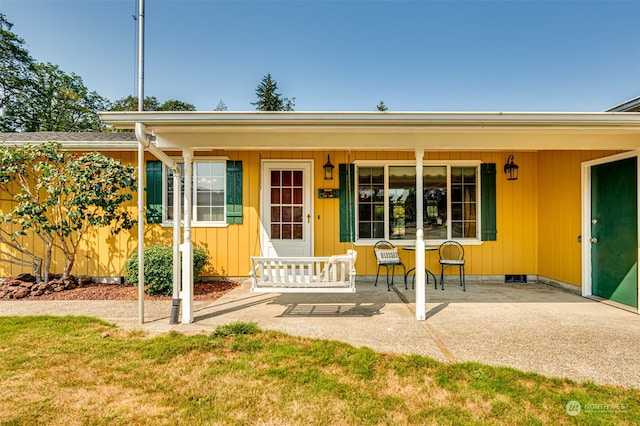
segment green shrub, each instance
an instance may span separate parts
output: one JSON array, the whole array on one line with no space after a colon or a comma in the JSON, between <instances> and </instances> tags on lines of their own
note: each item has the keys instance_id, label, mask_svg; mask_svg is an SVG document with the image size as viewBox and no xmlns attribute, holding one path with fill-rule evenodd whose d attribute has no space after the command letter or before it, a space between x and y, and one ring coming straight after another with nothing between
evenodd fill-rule
<instances>
[{"instance_id":1,"label":"green shrub","mask_svg":"<svg viewBox=\"0 0 640 426\"><path fill-rule=\"evenodd\" d=\"M171 295L173 288L173 248L166 246L152 246L144 249L144 271L146 291L149 294ZM194 246L193 253L193 266L194 276L200 275L210 259L205 248ZM138 253L136 252L125 262L125 281L131 284L138 285Z\"/></svg>"}]
</instances>

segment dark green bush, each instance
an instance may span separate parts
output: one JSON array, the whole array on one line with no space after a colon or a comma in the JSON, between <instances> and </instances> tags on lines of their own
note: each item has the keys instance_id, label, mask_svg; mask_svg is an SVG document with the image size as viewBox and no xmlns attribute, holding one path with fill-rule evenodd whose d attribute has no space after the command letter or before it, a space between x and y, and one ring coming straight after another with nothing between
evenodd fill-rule
<instances>
[{"instance_id":1,"label":"dark green bush","mask_svg":"<svg viewBox=\"0 0 640 426\"><path fill-rule=\"evenodd\" d=\"M166 246L151 246L144 249L144 270L146 293L153 294L171 295L173 288L173 248ZM193 253L193 260L194 278L201 274L204 268L209 262L209 257L207 251L203 247L194 246ZM138 253L136 252L125 262L125 281L128 283L138 285Z\"/></svg>"}]
</instances>

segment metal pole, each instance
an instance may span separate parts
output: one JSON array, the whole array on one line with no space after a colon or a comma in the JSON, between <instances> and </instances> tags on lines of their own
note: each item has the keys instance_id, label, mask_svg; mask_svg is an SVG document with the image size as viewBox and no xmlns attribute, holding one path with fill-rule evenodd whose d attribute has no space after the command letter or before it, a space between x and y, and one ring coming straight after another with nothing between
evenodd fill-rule
<instances>
[{"instance_id":1,"label":"metal pole","mask_svg":"<svg viewBox=\"0 0 640 426\"><path fill-rule=\"evenodd\" d=\"M141 143L138 144L138 286L139 324L144 324L144 285L145 281L144 272L144 194L144 172L145 168L144 157L144 145ZM143 59L144 53L143 49L144 45L144 0L139 0L138 23L138 110L143 111L144 107L143 103L144 97L143 85L144 73L144 64Z\"/></svg>"}]
</instances>

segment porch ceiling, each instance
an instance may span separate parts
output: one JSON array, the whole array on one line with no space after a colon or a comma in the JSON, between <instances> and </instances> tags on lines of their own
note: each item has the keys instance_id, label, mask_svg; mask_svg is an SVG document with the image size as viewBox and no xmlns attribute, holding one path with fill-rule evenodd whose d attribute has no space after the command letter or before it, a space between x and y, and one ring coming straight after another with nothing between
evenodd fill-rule
<instances>
[{"instance_id":1,"label":"porch ceiling","mask_svg":"<svg viewBox=\"0 0 640 426\"><path fill-rule=\"evenodd\" d=\"M335 150L351 149L358 150L412 150L419 148L430 150L553 150L616 149L621 150L640 149L640 113L615 113L611 112L581 113L463 112L102 112L101 117L105 123L124 129L134 128L136 122L143 123L156 138L156 145L163 149L260 149Z\"/></svg>"}]
</instances>

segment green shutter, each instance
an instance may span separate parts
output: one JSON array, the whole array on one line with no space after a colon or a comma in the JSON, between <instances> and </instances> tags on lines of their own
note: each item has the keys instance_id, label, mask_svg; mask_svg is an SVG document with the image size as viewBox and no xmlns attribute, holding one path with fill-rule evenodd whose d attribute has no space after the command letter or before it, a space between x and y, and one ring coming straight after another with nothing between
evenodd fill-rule
<instances>
[{"instance_id":1,"label":"green shutter","mask_svg":"<svg viewBox=\"0 0 640 426\"><path fill-rule=\"evenodd\" d=\"M340 242L351 242L355 241L355 223L354 194L355 168L353 164L339 164L339 189L340 227Z\"/></svg>"},{"instance_id":2,"label":"green shutter","mask_svg":"<svg viewBox=\"0 0 640 426\"><path fill-rule=\"evenodd\" d=\"M226 185L226 214L227 224L242 224L243 219L242 214L242 161L234 161L228 160L226 167L226 176L227 180Z\"/></svg>"},{"instance_id":3,"label":"green shutter","mask_svg":"<svg viewBox=\"0 0 640 426\"><path fill-rule=\"evenodd\" d=\"M496 163L485 163L481 165L481 209L482 213L481 218L481 241L494 241L497 239L496 212Z\"/></svg>"},{"instance_id":4,"label":"green shutter","mask_svg":"<svg viewBox=\"0 0 640 426\"><path fill-rule=\"evenodd\" d=\"M162 171L163 167L161 161L147 161L146 166L146 217L147 223L162 223L162 182L163 184Z\"/></svg>"}]
</instances>

